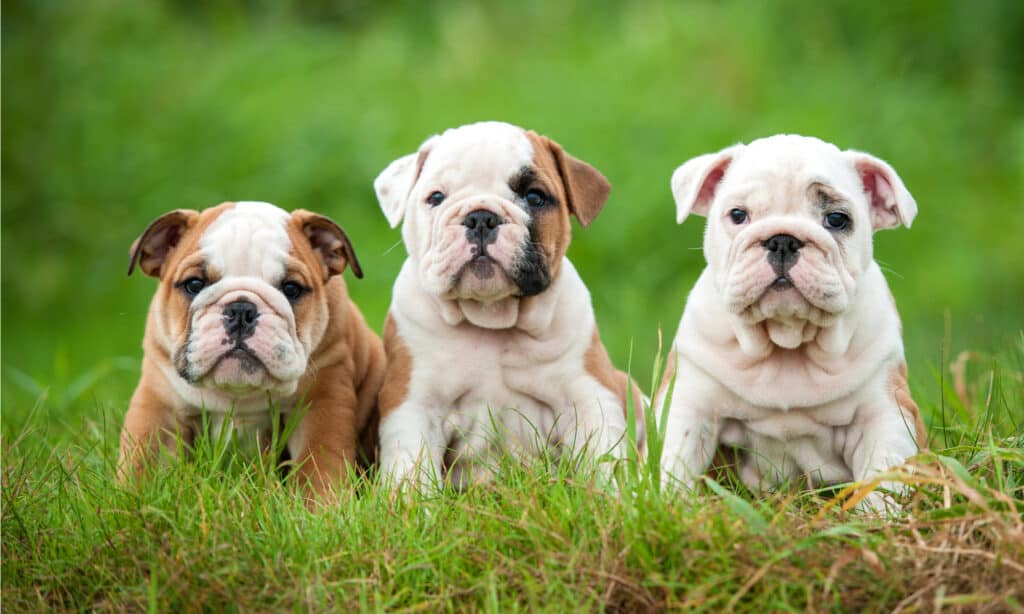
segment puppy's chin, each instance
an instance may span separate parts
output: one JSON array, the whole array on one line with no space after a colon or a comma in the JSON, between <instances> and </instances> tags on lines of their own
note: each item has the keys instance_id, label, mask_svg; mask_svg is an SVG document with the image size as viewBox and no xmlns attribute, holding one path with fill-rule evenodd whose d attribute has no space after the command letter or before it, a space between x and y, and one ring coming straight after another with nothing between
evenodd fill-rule
<instances>
[{"instance_id":1,"label":"puppy's chin","mask_svg":"<svg viewBox=\"0 0 1024 614\"><path fill-rule=\"evenodd\" d=\"M208 371L200 375L187 378L194 387L217 390L234 397L246 397L270 394L274 396L289 395L297 388L298 380L278 380L260 359L250 352L238 349L234 349L223 354Z\"/></svg>"},{"instance_id":2,"label":"puppy's chin","mask_svg":"<svg viewBox=\"0 0 1024 614\"><path fill-rule=\"evenodd\" d=\"M799 290L791 284L780 284L767 287L759 298L737 312L744 321L750 324L754 324L773 319L790 320L809 320L816 324L822 324L827 314L811 304Z\"/></svg>"},{"instance_id":3,"label":"puppy's chin","mask_svg":"<svg viewBox=\"0 0 1024 614\"><path fill-rule=\"evenodd\" d=\"M745 325L762 327L774 345L787 349L794 349L816 337L820 331L833 325L846 307L846 291L837 291L827 282L835 276L815 276L806 271L796 271L796 265L791 269L788 277L780 278L771 267L761 261L734 268L724 284L723 297L729 310Z\"/></svg>"},{"instance_id":4,"label":"puppy's chin","mask_svg":"<svg viewBox=\"0 0 1024 614\"><path fill-rule=\"evenodd\" d=\"M487 303L499 301L516 294L519 289L502 266L493 259L486 256L475 256L463 266L446 298L457 300L472 300Z\"/></svg>"},{"instance_id":5,"label":"puppy's chin","mask_svg":"<svg viewBox=\"0 0 1024 614\"><path fill-rule=\"evenodd\" d=\"M767 289L760 299L738 314L746 324L753 325L763 324L767 333L774 344L787 349L792 349L814 338L820 328L831 322L831 316L810 304L798 290L789 282L777 282Z\"/></svg>"},{"instance_id":6,"label":"puppy's chin","mask_svg":"<svg viewBox=\"0 0 1024 614\"><path fill-rule=\"evenodd\" d=\"M271 379L266 368L260 360L248 351L236 349L226 353L205 376L200 379L200 383L208 387L220 389L226 392L252 392L270 387Z\"/></svg>"}]
</instances>

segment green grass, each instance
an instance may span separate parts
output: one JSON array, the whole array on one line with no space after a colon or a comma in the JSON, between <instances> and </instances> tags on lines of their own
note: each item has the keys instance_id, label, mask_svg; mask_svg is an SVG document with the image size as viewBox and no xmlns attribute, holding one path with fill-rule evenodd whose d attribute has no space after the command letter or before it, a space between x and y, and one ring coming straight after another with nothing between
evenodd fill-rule
<instances>
[{"instance_id":1,"label":"green grass","mask_svg":"<svg viewBox=\"0 0 1024 614\"><path fill-rule=\"evenodd\" d=\"M2 593L4 609L398 609L606 609L883 610L1022 610L1024 531L1021 524L1024 256L1019 237L1024 224L1024 3L917 0L876 6L859 2L542 2L144 2L98 0L86 3L5 3L2 24L2 413ZM370 181L387 163L447 127L482 119L505 119L546 133L603 171L614 185L610 202L591 228L578 230L569 254L587 283L612 361L648 382L654 373L660 331L670 337L702 264L699 219L676 227L667 179L690 156L777 132L801 132L882 156L897 169L920 205L913 229L880 233L874 247L901 310L913 391L930 426L932 455L921 459L907 515L890 523L850 514L825 497L794 489L760 500L727 482L690 501L660 495L651 488L652 471L633 461L617 496L559 464L504 468L493 486L399 505L371 483L331 512L311 515L267 467L211 453L166 468L136 492L112 484L118 429L139 371L141 336L152 279L125 276L128 246L152 218L174 207L204 208L226 199L256 199L315 210L339 220L353 240L367 277L348 286L372 326L380 329L404 251L376 205Z\"/></svg>"},{"instance_id":2,"label":"green grass","mask_svg":"<svg viewBox=\"0 0 1024 614\"><path fill-rule=\"evenodd\" d=\"M1020 372L979 374L988 394L947 401L965 417L933 435L932 451L918 457L912 473L897 471L892 476L916 487L899 517L881 518L845 511L855 501L791 487L763 499L712 481L694 495L659 493L653 468L638 460L621 473L617 488L601 488L588 471L547 457L527 466L503 462L493 483L458 493L396 498L374 480L359 480L337 506L314 514L269 462L245 459L223 443L199 439L192 461L164 463L148 480L126 490L113 483L119 413L100 408L79 434L59 446L39 445L47 425L38 416L4 445L3 494L3 599L7 611L51 609L156 610L414 610L507 611L511 609L565 611L604 609L630 611L685 608L699 610L916 610L946 607L1019 611L1024 605L1024 452L1018 412L1024 395Z\"/></svg>"}]
</instances>

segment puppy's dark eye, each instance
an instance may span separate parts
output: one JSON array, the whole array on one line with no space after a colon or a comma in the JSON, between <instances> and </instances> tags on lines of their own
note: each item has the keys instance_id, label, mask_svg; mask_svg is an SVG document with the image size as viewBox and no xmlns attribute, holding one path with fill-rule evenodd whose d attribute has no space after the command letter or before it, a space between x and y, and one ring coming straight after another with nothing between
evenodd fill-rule
<instances>
[{"instance_id":1,"label":"puppy's dark eye","mask_svg":"<svg viewBox=\"0 0 1024 614\"><path fill-rule=\"evenodd\" d=\"M206 285L205 280L197 277L192 277L178 283L178 286L183 289L186 295L190 297L194 297L202 291Z\"/></svg>"},{"instance_id":2,"label":"puppy's dark eye","mask_svg":"<svg viewBox=\"0 0 1024 614\"><path fill-rule=\"evenodd\" d=\"M734 208L729 212L729 216L732 222L737 225L742 224L748 219L748 213L744 209L738 208Z\"/></svg>"},{"instance_id":3,"label":"puppy's dark eye","mask_svg":"<svg viewBox=\"0 0 1024 614\"><path fill-rule=\"evenodd\" d=\"M428 197L426 201L429 204L433 207L435 207L439 205L445 200L446 196L445 194L439 191L433 191Z\"/></svg>"},{"instance_id":4,"label":"puppy's dark eye","mask_svg":"<svg viewBox=\"0 0 1024 614\"><path fill-rule=\"evenodd\" d=\"M548 200L548 196L542 191L538 189L530 189L525 196L525 200L528 206L534 208L540 208L547 204Z\"/></svg>"},{"instance_id":5,"label":"puppy's dark eye","mask_svg":"<svg viewBox=\"0 0 1024 614\"><path fill-rule=\"evenodd\" d=\"M282 292L289 301L294 302L307 292L307 289L299 283L294 281L287 281L282 284L281 289Z\"/></svg>"},{"instance_id":6,"label":"puppy's dark eye","mask_svg":"<svg viewBox=\"0 0 1024 614\"><path fill-rule=\"evenodd\" d=\"M832 212L825 215L824 220L824 225L826 229L833 230L842 230L848 227L850 223L850 219L847 214L839 212Z\"/></svg>"}]
</instances>

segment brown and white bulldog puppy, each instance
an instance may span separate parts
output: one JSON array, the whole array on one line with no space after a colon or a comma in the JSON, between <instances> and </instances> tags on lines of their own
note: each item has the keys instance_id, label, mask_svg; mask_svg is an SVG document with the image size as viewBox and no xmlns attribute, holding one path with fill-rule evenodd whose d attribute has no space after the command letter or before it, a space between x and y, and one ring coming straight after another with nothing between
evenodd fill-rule
<instances>
[{"instance_id":1,"label":"brown and white bulldog puppy","mask_svg":"<svg viewBox=\"0 0 1024 614\"><path fill-rule=\"evenodd\" d=\"M348 238L336 222L303 209L290 214L272 204L257 202L229 202L203 211L175 210L155 220L132 245L129 273L136 267L161 281L148 313L141 378L128 409L122 434L119 472L122 479L142 471L161 446L173 455L178 434L188 446L199 431L205 411L214 437L228 427L247 443L266 449L273 426L271 407L277 407L283 420L304 404L308 406L286 444L298 479L322 500L329 499L357 458L357 441L361 432L375 422L376 398L384 373L384 347L349 297L341 273L349 266L358 278L363 274Z\"/></svg>"},{"instance_id":2,"label":"brown and white bulldog puppy","mask_svg":"<svg viewBox=\"0 0 1024 614\"><path fill-rule=\"evenodd\" d=\"M896 172L886 162L865 153L843 150L814 138L781 134L694 158L675 170L671 182L680 224L691 213L707 216L704 249L707 266L689 295L673 347L674 359L665 378L676 377L661 463L664 477L689 485L706 470L720 444L739 449L739 477L752 489L765 489L805 474L816 484L863 480L903 462L926 443L924 427L908 389L900 320L886 281L872 255L873 231L912 223L918 207ZM876 491L865 502L876 509L885 501Z\"/></svg>"},{"instance_id":3,"label":"brown and white bulldog puppy","mask_svg":"<svg viewBox=\"0 0 1024 614\"><path fill-rule=\"evenodd\" d=\"M571 236L571 215L585 227L593 221L605 203L611 186L599 171L568 154L552 140L506 123L484 122L452 129L426 140L416 152L395 160L375 180L375 190L392 228L400 223L408 257L395 283L392 303L383 335L389 364L380 397L381 470L394 488L410 483L417 488L438 484L444 474L456 487L487 478L499 452L525 457L551 446L620 458L624 453L626 375L614 368L600 340L588 290L565 255Z\"/></svg>"}]
</instances>

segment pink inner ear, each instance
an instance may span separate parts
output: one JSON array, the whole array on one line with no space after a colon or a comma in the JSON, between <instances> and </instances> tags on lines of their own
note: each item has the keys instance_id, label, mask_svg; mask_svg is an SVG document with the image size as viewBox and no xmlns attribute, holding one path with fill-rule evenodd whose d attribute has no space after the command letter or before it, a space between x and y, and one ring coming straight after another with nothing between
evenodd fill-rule
<instances>
[{"instance_id":1,"label":"pink inner ear","mask_svg":"<svg viewBox=\"0 0 1024 614\"><path fill-rule=\"evenodd\" d=\"M871 216L874 229L889 228L899 225L900 221L897 210L897 202L892 187L879 170L869 165L863 165L859 170L865 192L869 195L871 202Z\"/></svg>"},{"instance_id":2,"label":"pink inner ear","mask_svg":"<svg viewBox=\"0 0 1024 614\"><path fill-rule=\"evenodd\" d=\"M697 206L695 208L710 204L713 199L715 190L718 184L724 176L726 161L720 164L709 173L705 178L702 184L696 199Z\"/></svg>"},{"instance_id":3,"label":"pink inner ear","mask_svg":"<svg viewBox=\"0 0 1024 614\"><path fill-rule=\"evenodd\" d=\"M888 185L873 169L866 168L861 171L861 177L864 189L871 198L871 204L872 208L885 208L886 204L886 197L883 191L888 191L891 195L891 190Z\"/></svg>"}]
</instances>

